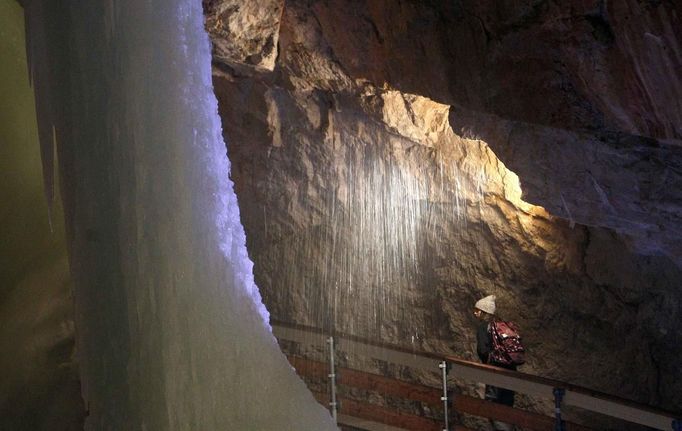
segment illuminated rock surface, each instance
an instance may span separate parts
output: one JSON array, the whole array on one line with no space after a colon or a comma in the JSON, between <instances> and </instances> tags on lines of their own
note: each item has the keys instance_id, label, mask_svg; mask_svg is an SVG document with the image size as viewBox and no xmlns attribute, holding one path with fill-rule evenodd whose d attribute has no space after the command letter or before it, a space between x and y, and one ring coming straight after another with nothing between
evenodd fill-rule
<instances>
[{"instance_id":1,"label":"illuminated rock surface","mask_svg":"<svg viewBox=\"0 0 682 431\"><path fill-rule=\"evenodd\" d=\"M283 5L280 0L242 1L202 0L206 17L206 28L218 37L213 40L213 58L225 66L255 68L259 70L273 70L276 61L280 19Z\"/></svg>"}]
</instances>

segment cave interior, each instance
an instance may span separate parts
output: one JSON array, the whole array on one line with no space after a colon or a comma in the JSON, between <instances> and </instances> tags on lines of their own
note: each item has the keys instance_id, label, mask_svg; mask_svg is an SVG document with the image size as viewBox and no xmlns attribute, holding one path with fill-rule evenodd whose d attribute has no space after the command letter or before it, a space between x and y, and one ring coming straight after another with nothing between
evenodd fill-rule
<instances>
[{"instance_id":1,"label":"cave interior","mask_svg":"<svg viewBox=\"0 0 682 431\"><path fill-rule=\"evenodd\" d=\"M282 378L285 360L235 342L265 320L306 326L477 362L473 303L487 295L496 295L498 315L519 325L528 354L521 372L555 379L679 414L682 410L682 131L682 1L509 1L173 0L174 8L161 2L98 1L67 3L57 0L5 0L0 7L1 210L0 279L0 429L17 430L150 429L271 429L257 401L237 400L229 393L259 379L259 370L272 367L274 376L264 392L297 387L282 411L312 400L298 380ZM182 84L208 90L209 114L202 115L175 81L185 75L166 65L199 62L178 45L204 52L208 44L176 29L199 21L210 38L210 61ZM220 204L234 209L236 239L218 244L209 228L185 228L200 219L205 197L222 193L229 190ZM434 379L349 354L340 357L340 366L359 366L378 374L432 384ZM599 429L639 429L568 410L568 417ZM552 416L554 402L517 394L517 406ZM217 138L225 143L211 156L196 156L186 141ZM246 275L233 268L208 276L221 261L205 249L215 242ZM193 284L217 285L227 278L246 292L194 291ZM282 341L283 353L323 357L325 353ZM184 122L180 109L198 123L214 114L221 120L202 129ZM389 403L380 393L346 393L358 401ZM488 422L466 417L461 420L472 429L490 430ZM247 317L220 308L221 301L248 308ZM482 386L469 381L458 390L479 397ZM203 169L224 178L215 185L194 173ZM269 343L262 329L254 330L253 343ZM246 364L246 356L263 357L260 366ZM218 359L242 364L222 368ZM197 193L188 184L214 189Z\"/></svg>"}]
</instances>

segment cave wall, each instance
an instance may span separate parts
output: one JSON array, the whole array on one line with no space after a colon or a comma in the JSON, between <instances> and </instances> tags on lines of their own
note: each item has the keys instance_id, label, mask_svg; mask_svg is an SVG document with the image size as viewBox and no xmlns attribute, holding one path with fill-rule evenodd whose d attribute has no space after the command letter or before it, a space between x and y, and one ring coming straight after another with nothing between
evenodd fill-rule
<instances>
[{"instance_id":1,"label":"cave wall","mask_svg":"<svg viewBox=\"0 0 682 431\"><path fill-rule=\"evenodd\" d=\"M280 48L272 73L252 64L214 61L214 81L249 248L264 300L274 318L334 328L418 348L473 358L471 304L481 295L496 293L502 315L520 323L531 353L523 371L548 376L661 406L680 409L682 399L675 389L682 379L676 364L681 338L676 326L681 312L677 186L679 182L679 96L679 75L673 73L679 61L678 5L671 2L624 2L614 5L597 2L510 2L500 5L489 2L372 2L366 3L289 1L270 15ZM654 50L648 44L654 40L666 49Z\"/></svg>"}]
</instances>

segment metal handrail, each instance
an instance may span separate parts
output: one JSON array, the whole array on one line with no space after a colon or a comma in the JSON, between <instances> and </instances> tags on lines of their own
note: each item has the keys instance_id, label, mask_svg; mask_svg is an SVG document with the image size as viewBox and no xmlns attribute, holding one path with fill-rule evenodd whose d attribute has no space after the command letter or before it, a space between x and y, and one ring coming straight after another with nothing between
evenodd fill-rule
<instances>
[{"instance_id":1,"label":"metal handrail","mask_svg":"<svg viewBox=\"0 0 682 431\"><path fill-rule=\"evenodd\" d=\"M453 356L415 350L382 342L378 342L335 331L328 331L303 325L280 322L272 322L273 334L278 338L313 345L324 346L331 335L335 338L337 350L357 352L366 356L413 368L435 371L439 369L439 364L445 361L451 366L450 375L509 389L521 393L554 399L556 389L562 389L562 403L664 431L682 431L682 414L656 408L629 400L560 381L464 360Z\"/></svg>"}]
</instances>

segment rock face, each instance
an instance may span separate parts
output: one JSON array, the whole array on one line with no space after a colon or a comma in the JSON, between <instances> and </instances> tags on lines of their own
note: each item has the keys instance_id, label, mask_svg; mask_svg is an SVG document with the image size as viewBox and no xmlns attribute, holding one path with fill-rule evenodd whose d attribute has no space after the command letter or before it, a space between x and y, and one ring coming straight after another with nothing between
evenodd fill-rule
<instances>
[{"instance_id":1,"label":"rock face","mask_svg":"<svg viewBox=\"0 0 682 431\"><path fill-rule=\"evenodd\" d=\"M240 1L202 0L206 17L206 27L215 36L213 46L213 55L223 66L254 68L258 70L273 70L277 53L277 47L279 32L280 17L283 5L281 0L252 1L246 2Z\"/></svg>"},{"instance_id":2,"label":"rock face","mask_svg":"<svg viewBox=\"0 0 682 431\"><path fill-rule=\"evenodd\" d=\"M682 339L676 328L682 311L679 208L681 115L679 3L669 2L525 2L387 2L351 3L338 1L310 2L286 1L279 26L279 51L273 72L227 68L215 57L214 78L232 170L257 281L272 317L351 332L417 348L474 358L472 303L484 294L497 294L502 315L520 323L531 354L524 370L667 407L680 409L682 374L676 365ZM281 9L272 6L265 20L279 19ZM215 45L226 42L213 33Z\"/></svg>"},{"instance_id":3,"label":"rock face","mask_svg":"<svg viewBox=\"0 0 682 431\"><path fill-rule=\"evenodd\" d=\"M603 1L576 1L556 3L543 0L516 2L471 1L452 2L374 1L365 7L334 0L314 3L308 14L319 22L319 29L339 65L352 76L365 78L377 84L387 83L405 92L422 94L436 100L494 114L513 120L572 129L598 129L603 127L656 138L682 138L682 103L677 96L682 90L681 62L682 36L679 30L682 8L679 2L666 1L646 2L631 0L611 4Z\"/></svg>"},{"instance_id":4,"label":"rock face","mask_svg":"<svg viewBox=\"0 0 682 431\"><path fill-rule=\"evenodd\" d=\"M457 5L377 2L366 8L353 8L334 1L317 3L311 8L334 60L352 77L368 79L378 85L385 83L404 92L415 93L458 107L450 121L457 133L482 138L511 169L520 175L528 201L545 206L557 215L589 225L607 227L633 236L639 253L664 253L682 265L682 252L671 234L678 238L681 224L679 199L668 192L680 188L680 140L682 136L682 49L682 5L678 2L620 2L607 7L605 2L563 2L561 6L545 1L499 4L495 2L461 2ZM542 158L530 158L522 153L545 154ZM566 195L583 194L588 193L576 201Z\"/></svg>"}]
</instances>

